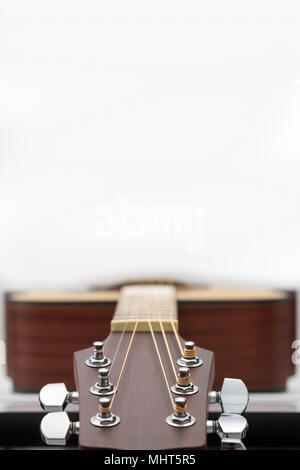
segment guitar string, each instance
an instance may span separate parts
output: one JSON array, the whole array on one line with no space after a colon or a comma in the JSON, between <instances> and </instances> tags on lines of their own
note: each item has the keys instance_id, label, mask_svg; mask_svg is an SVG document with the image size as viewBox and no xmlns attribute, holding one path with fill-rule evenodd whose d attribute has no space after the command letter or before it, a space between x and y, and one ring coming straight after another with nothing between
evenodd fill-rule
<instances>
[{"instance_id":1,"label":"guitar string","mask_svg":"<svg viewBox=\"0 0 300 470\"><path fill-rule=\"evenodd\" d=\"M149 327L151 334L155 347L158 357L161 367L166 384L167 388L170 398L173 408L174 409L175 409L175 405L170 388L168 382L166 374L162 361L158 347L156 340L150 320L148 320Z\"/></svg>"},{"instance_id":2,"label":"guitar string","mask_svg":"<svg viewBox=\"0 0 300 470\"><path fill-rule=\"evenodd\" d=\"M115 391L112 399L110 408L111 408L118 390L119 385L126 363L129 353L136 331L139 322L136 321L126 353L122 366L119 377L117 382ZM148 321L152 337L159 360L167 387L173 408L175 405L173 399L167 379L165 371L160 354L159 350L153 330L152 326L150 321ZM160 317L159 321L161 329L170 360L176 380L177 380L177 376L175 368L173 362L167 339L166 337L161 319L161 309L160 311ZM117 346L110 370L111 370L121 343L129 320L127 316L127 320L123 328L121 336ZM174 332L177 333L173 326L173 323L171 322ZM170 313L170 319L171 317L171 311Z\"/></svg>"},{"instance_id":3,"label":"guitar string","mask_svg":"<svg viewBox=\"0 0 300 470\"><path fill-rule=\"evenodd\" d=\"M122 374L124 369L131 346L134 337L136 332L140 317L140 311L136 320L135 324L128 347L126 353L121 369L120 374L118 379L113 397L111 403L110 407L111 409L116 393L117 393ZM130 320L130 316L127 312L127 319L122 331L122 334L117 347L112 364L113 365L115 359L120 345L126 329L127 325ZM131 296L129 306L133 304L132 298L132 294ZM130 309L127 304L127 311L131 310ZM112 367L113 366L111 366L110 371Z\"/></svg>"},{"instance_id":4,"label":"guitar string","mask_svg":"<svg viewBox=\"0 0 300 470\"><path fill-rule=\"evenodd\" d=\"M177 381L177 374L176 369L174 365L173 359L171 353L168 342L163 325L162 318L161 313L162 315L161 308L159 311L159 322L161 330L165 344L168 354L173 371L175 378L176 383ZM170 319L172 322L171 316L171 312L170 307L169 305Z\"/></svg>"},{"instance_id":5,"label":"guitar string","mask_svg":"<svg viewBox=\"0 0 300 470\"><path fill-rule=\"evenodd\" d=\"M115 362L116 357L118 352L123 339L124 335L128 322L128 320L127 320L123 327L121 335L116 348L115 352L110 368L110 373L111 373L113 366Z\"/></svg>"},{"instance_id":6,"label":"guitar string","mask_svg":"<svg viewBox=\"0 0 300 470\"><path fill-rule=\"evenodd\" d=\"M127 319L123 327L120 339L119 339L115 352L110 368L110 372L111 372L118 352L121 344L129 321L129 317L127 317ZM175 369L168 344L165 333L164 331L162 322L160 321L160 325L164 340L168 353L176 380L177 380L177 378L176 369ZM175 320L172 320L171 313L170 311L170 322L181 353L183 356L183 349L181 344L179 338L177 331L174 324ZM107 341L113 333L111 331L107 338L105 343L107 343Z\"/></svg>"},{"instance_id":7,"label":"guitar string","mask_svg":"<svg viewBox=\"0 0 300 470\"><path fill-rule=\"evenodd\" d=\"M123 327L120 339L119 339L115 353L113 358L112 363L110 367L110 374L112 369L118 352L122 341L124 336L125 331L127 327L129 319L129 316L127 316L127 319ZM132 302L129 303L132 304ZM132 298L131 299L132 301Z\"/></svg>"},{"instance_id":8,"label":"guitar string","mask_svg":"<svg viewBox=\"0 0 300 470\"><path fill-rule=\"evenodd\" d=\"M174 409L175 405L168 381L159 350L157 342L155 336L152 326L151 322L150 317L153 307L153 297L150 302L149 310L148 315L148 323L152 338L156 351L159 361L162 371L167 388L169 395L173 407Z\"/></svg>"},{"instance_id":9,"label":"guitar string","mask_svg":"<svg viewBox=\"0 0 300 470\"><path fill-rule=\"evenodd\" d=\"M174 324L174 320L172 321L171 322L171 326L172 324L173 331L175 335L179 348L179 349L180 350L182 357L184 353L181 342L180 341L179 336Z\"/></svg>"},{"instance_id":10,"label":"guitar string","mask_svg":"<svg viewBox=\"0 0 300 470\"><path fill-rule=\"evenodd\" d=\"M139 321L136 321L130 340L125 356L121 369L119 377L117 382L115 391L112 398L110 407L111 409L117 392L124 368L125 368L126 363L131 347L136 331Z\"/></svg>"},{"instance_id":11,"label":"guitar string","mask_svg":"<svg viewBox=\"0 0 300 470\"><path fill-rule=\"evenodd\" d=\"M109 372L111 373L116 357L122 341L124 336L124 333L128 323L129 319L128 317L123 327L121 334L121 336L119 340L113 357L111 365L109 367ZM104 345L103 350L105 353L105 349L104 349L112 335L113 331L110 331L110 332L106 339Z\"/></svg>"},{"instance_id":12,"label":"guitar string","mask_svg":"<svg viewBox=\"0 0 300 470\"><path fill-rule=\"evenodd\" d=\"M168 342L166 336L162 322L163 321L159 321L161 330L165 344L168 354L170 361L174 374L176 380L177 382L177 375L176 371L172 357Z\"/></svg>"}]
</instances>

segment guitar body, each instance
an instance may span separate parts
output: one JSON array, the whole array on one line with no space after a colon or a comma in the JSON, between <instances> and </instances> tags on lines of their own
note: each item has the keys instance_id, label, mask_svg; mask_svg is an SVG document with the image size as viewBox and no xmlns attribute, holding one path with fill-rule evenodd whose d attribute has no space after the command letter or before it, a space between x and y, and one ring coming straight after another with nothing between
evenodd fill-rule
<instances>
[{"instance_id":1,"label":"guitar body","mask_svg":"<svg viewBox=\"0 0 300 470\"><path fill-rule=\"evenodd\" d=\"M291 361L291 345L295 337L295 293L291 292L262 289L238 289L204 288L192 286L177 287L179 332L182 337L192 340L206 349L214 351L218 367L215 379L215 386L220 387L224 376L231 377L239 377L246 382L251 391L284 390L287 378L294 373L294 367ZM13 380L15 391L37 391L44 383L64 381L68 387L73 388L72 358L73 352L87 347L95 338L106 338L110 330L110 321L113 315L119 295L119 289L66 293L24 292L7 294L6 299L7 358L8 374Z\"/></svg>"}]
</instances>

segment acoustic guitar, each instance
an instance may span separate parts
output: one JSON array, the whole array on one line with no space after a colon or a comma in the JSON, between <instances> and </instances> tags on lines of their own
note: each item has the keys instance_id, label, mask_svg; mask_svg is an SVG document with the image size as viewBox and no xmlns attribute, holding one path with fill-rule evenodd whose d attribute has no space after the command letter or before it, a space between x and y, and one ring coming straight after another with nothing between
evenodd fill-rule
<instances>
[{"instance_id":1,"label":"acoustic guitar","mask_svg":"<svg viewBox=\"0 0 300 470\"><path fill-rule=\"evenodd\" d=\"M214 353L195 345L193 341L182 339L178 332L176 288L169 285L132 285L121 288L116 310L110 324L110 333L104 341L95 340L92 347L74 353L74 374L77 391L68 391L63 383L47 384L40 392L40 402L44 410L48 411L41 423L41 436L48 445L65 445L71 434L79 435L79 449L156 450L206 449L207 433L215 432L221 437L221 449L244 449L243 439L248 427L246 419L242 415L248 403L248 390L240 379L225 379L221 391L213 391L214 371ZM63 411L68 403L79 403L79 422L70 422L67 413ZM220 402L222 413L217 421L208 420L208 405Z\"/></svg>"},{"instance_id":2,"label":"acoustic guitar","mask_svg":"<svg viewBox=\"0 0 300 470\"><path fill-rule=\"evenodd\" d=\"M291 360L291 346L296 337L295 323L296 293L277 289L214 286L175 284L170 280L165 280L163 284L174 286L178 309L179 331L182 336L200 344L203 348L214 351L218 365L215 376L215 387L221 388L224 377L239 377L246 382L250 391L278 391L284 389L288 377L294 373L294 366ZM20 392L36 392L47 382L65 382L68 388L74 388L75 384L72 372L72 353L83 348L94 340L96 330L99 337L104 338L110 333L110 321L114 313L122 287L132 283L128 283L107 288L98 287L94 290L64 292L32 291L14 292L6 295L6 325L7 371L13 382L15 391ZM146 280L140 280L140 286L146 285Z\"/></svg>"}]
</instances>

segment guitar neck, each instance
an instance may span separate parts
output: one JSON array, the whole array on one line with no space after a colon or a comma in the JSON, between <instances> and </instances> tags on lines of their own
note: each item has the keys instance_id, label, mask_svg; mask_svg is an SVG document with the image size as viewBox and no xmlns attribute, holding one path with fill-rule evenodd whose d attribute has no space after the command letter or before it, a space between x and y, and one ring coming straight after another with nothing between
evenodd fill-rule
<instances>
[{"instance_id":1,"label":"guitar neck","mask_svg":"<svg viewBox=\"0 0 300 470\"><path fill-rule=\"evenodd\" d=\"M111 331L132 331L134 330L144 332L150 331L150 325L154 331L161 331L162 327L166 331L171 331L178 330L178 322L176 296L176 289L170 285L133 285L123 287L120 292L120 296L111 324Z\"/></svg>"}]
</instances>

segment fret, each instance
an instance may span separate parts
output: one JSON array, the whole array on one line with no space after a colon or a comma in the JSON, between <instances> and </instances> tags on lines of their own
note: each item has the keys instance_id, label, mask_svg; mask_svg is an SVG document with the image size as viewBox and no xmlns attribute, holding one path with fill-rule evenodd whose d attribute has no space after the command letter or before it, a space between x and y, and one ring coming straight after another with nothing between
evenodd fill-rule
<instances>
[{"instance_id":1,"label":"fret","mask_svg":"<svg viewBox=\"0 0 300 470\"><path fill-rule=\"evenodd\" d=\"M161 322L165 332L173 331L175 326L176 332L178 329L178 323L176 297L176 290L173 286L165 285L132 285L121 288L119 299L114 316L111 322L111 331L132 331L137 321L137 331L150 331L149 326L149 320L154 331L161 331Z\"/></svg>"}]
</instances>

